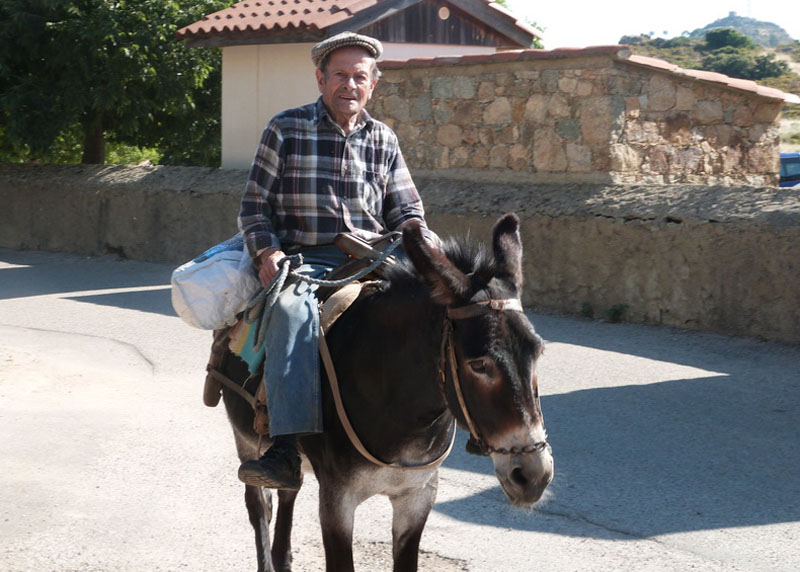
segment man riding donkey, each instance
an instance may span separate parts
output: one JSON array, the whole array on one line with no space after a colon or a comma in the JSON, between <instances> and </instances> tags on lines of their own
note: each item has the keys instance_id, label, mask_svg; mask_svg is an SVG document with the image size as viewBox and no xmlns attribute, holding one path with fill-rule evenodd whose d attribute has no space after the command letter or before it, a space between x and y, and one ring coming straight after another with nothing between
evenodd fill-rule
<instances>
[{"instance_id":1,"label":"man riding donkey","mask_svg":"<svg viewBox=\"0 0 800 572\"><path fill-rule=\"evenodd\" d=\"M376 61L383 52L379 40L347 31L316 44L311 53L321 97L314 103L282 112L273 118L265 128L253 162L241 203L238 224L263 286L267 287L276 276L286 255L302 254L302 264L292 272L319 279L348 258L334 243L334 238L343 231L368 240L399 230L412 219L420 222L428 240L439 241L425 226L423 206L402 156L395 133L385 124L371 117L365 109L380 76ZM318 347L319 323L315 285L290 279L273 306L264 337L265 358L264 377L269 415L269 431L274 443L260 459L243 462L237 475L245 484L282 489L298 489L302 482L296 436L323 431Z\"/></svg>"}]
</instances>

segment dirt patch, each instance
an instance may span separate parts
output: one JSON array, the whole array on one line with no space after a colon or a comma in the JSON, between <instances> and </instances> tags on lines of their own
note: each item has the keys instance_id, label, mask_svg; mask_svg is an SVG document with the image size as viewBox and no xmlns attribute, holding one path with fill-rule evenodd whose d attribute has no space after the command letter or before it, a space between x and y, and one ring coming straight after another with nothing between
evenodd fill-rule
<instances>
[{"instance_id":1,"label":"dirt patch","mask_svg":"<svg viewBox=\"0 0 800 572\"><path fill-rule=\"evenodd\" d=\"M796 119L783 119L780 123L780 152L796 152L800 151L800 142L790 142L791 135L800 136L800 120ZM799 137L794 140L798 141Z\"/></svg>"},{"instance_id":2,"label":"dirt patch","mask_svg":"<svg viewBox=\"0 0 800 572\"><path fill-rule=\"evenodd\" d=\"M374 572L387 571L392 570L392 547L390 543L380 542L356 542L354 544L354 559L355 569ZM296 572L317 572L325 568L323 549L321 545L307 544L301 548L294 551L292 569ZM419 571L424 572L469 572L466 562L460 560L445 558L437 554L429 552L419 552Z\"/></svg>"},{"instance_id":3,"label":"dirt patch","mask_svg":"<svg viewBox=\"0 0 800 572\"><path fill-rule=\"evenodd\" d=\"M775 55L776 60L782 61L786 62L791 70L796 74L800 74L800 63L796 62L790 55L772 50L768 50Z\"/></svg>"}]
</instances>

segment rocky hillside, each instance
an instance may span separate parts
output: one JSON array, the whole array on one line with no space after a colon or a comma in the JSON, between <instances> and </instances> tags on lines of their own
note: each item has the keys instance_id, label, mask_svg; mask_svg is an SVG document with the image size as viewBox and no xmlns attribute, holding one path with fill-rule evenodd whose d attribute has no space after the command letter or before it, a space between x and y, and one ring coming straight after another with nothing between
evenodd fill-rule
<instances>
[{"instance_id":1,"label":"rocky hillside","mask_svg":"<svg viewBox=\"0 0 800 572\"><path fill-rule=\"evenodd\" d=\"M794 39L782 28L778 25L773 23L760 21L752 18L740 16L731 11L727 17L719 19L704 27L695 30L689 34L690 39L703 40L706 32L713 29L722 28L731 28L744 35L760 46L773 47L793 43Z\"/></svg>"}]
</instances>

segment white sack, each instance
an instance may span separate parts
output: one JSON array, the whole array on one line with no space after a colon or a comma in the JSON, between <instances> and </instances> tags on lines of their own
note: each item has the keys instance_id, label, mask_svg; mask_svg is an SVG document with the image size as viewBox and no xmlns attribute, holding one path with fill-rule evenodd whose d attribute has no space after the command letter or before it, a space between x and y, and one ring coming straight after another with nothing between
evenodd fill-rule
<instances>
[{"instance_id":1,"label":"white sack","mask_svg":"<svg viewBox=\"0 0 800 572\"><path fill-rule=\"evenodd\" d=\"M260 287L260 283L255 272L251 258L245 246L241 235L236 235L230 239L213 247L198 257L174 270L171 278L172 290L172 304L177 314L189 325L203 329L211 330L233 325L237 314L245 309L247 303Z\"/></svg>"}]
</instances>

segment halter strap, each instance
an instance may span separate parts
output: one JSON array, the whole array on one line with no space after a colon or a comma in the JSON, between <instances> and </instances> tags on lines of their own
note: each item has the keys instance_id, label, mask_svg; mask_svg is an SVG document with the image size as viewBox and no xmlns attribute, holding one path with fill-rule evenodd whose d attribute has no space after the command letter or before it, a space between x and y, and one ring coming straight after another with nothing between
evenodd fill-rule
<instances>
[{"instance_id":1,"label":"halter strap","mask_svg":"<svg viewBox=\"0 0 800 572\"><path fill-rule=\"evenodd\" d=\"M451 320L465 319L489 313L493 311L513 311L524 312L521 302L518 298L511 298L509 299L492 299L483 301L475 302L465 306L453 307L448 307L446 315Z\"/></svg>"},{"instance_id":2,"label":"halter strap","mask_svg":"<svg viewBox=\"0 0 800 572\"><path fill-rule=\"evenodd\" d=\"M496 311L524 311L520 300L516 298L510 299L492 299L484 301L475 302L468 305L453 308L447 307L443 330L440 360L440 376L443 395L446 395L446 376L447 362L449 362L450 375L452 380L460 408L470 432L482 450L488 453L514 454L542 451L549 446L546 441L537 442L522 448L514 447L510 449L501 448L497 449L486 444L471 417L464 397L458 373L457 360L452 337L453 333L452 320L464 319L486 314Z\"/></svg>"}]
</instances>

